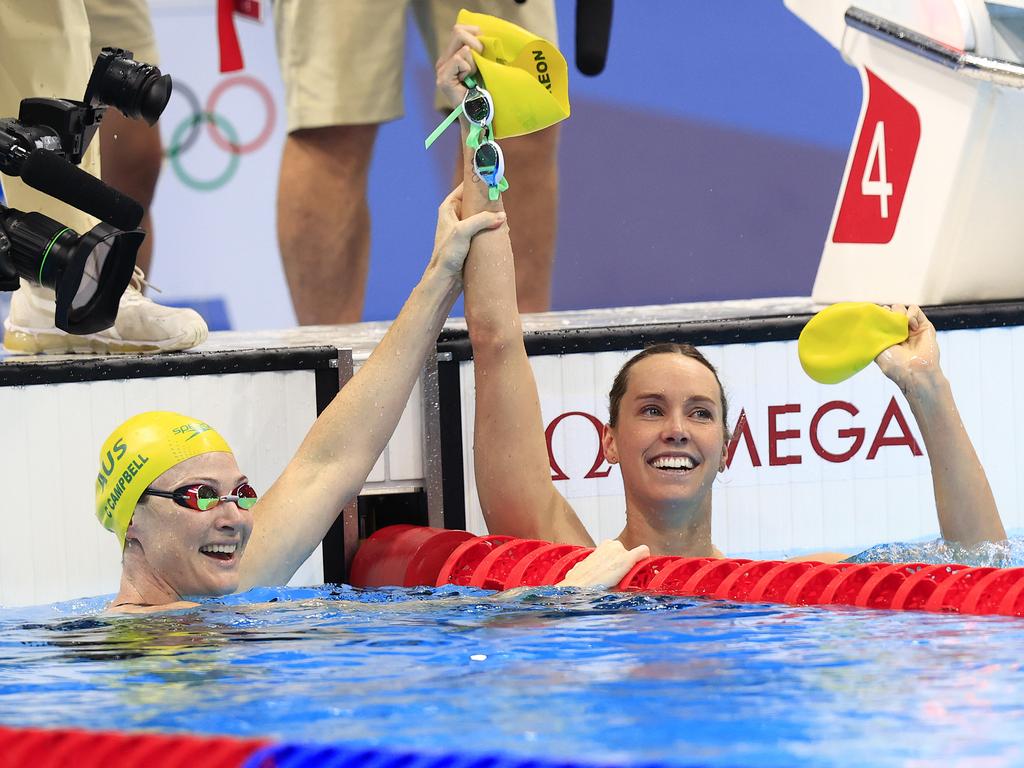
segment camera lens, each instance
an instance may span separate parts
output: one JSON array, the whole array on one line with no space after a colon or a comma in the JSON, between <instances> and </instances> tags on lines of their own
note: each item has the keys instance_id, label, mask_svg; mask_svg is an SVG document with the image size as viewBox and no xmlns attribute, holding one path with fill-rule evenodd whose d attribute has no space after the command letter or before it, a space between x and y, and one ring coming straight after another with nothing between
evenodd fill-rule
<instances>
[{"instance_id":1,"label":"camera lens","mask_svg":"<svg viewBox=\"0 0 1024 768\"><path fill-rule=\"evenodd\" d=\"M145 84L142 98L140 104L140 115L151 125L155 124L169 101L172 89L171 75L161 75L158 69L154 68L155 73Z\"/></svg>"},{"instance_id":2,"label":"camera lens","mask_svg":"<svg viewBox=\"0 0 1024 768\"><path fill-rule=\"evenodd\" d=\"M97 81L89 84L95 99L107 105L116 107L129 118L141 118L151 125L155 124L169 100L172 88L170 75L162 75L158 67L136 61L124 55L113 55L108 58L106 68L100 73Z\"/></svg>"},{"instance_id":3,"label":"camera lens","mask_svg":"<svg viewBox=\"0 0 1024 768\"><path fill-rule=\"evenodd\" d=\"M140 230L122 231L102 222L83 236L56 221L36 212L27 213L0 207L0 228L7 239L6 271L12 271L21 277L54 290L56 299L55 324L59 329L75 334L95 333L111 326L117 315L119 300L132 278L137 252L144 238Z\"/></svg>"}]
</instances>

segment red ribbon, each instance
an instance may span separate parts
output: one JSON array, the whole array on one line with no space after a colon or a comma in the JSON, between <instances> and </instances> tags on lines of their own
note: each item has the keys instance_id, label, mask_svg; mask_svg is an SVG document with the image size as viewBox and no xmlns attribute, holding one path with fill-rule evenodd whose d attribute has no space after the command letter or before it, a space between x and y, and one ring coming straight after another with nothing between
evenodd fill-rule
<instances>
[{"instance_id":1,"label":"red ribbon","mask_svg":"<svg viewBox=\"0 0 1024 768\"><path fill-rule=\"evenodd\" d=\"M218 0L217 17L217 29L220 59L220 72L223 73L241 70L244 66L241 50L233 17L235 0Z\"/></svg>"}]
</instances>

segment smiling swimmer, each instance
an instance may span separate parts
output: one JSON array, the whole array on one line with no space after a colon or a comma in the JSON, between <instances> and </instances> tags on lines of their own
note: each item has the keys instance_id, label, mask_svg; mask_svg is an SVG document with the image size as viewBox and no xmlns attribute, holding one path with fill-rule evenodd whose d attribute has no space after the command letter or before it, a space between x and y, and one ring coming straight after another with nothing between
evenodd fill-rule
<instances>
[{"instance_id":1,"label":"smiling swimmer","mask_svg":"<svg viewBox=\"0 0 1024 768\"><path fill-rule=\"evenodd\" d=\"M134 416L115 429L101 448L99 469L96 479L96 514L101 524L117 536L123 550L121 588L111 608L181 607L183 595L223 595L237 590L240 580L239 564L253 529L253 508L258 500L256 492L241 473L226 440L207 423L173 412L153 411Z\"/></svg>"}]
</instances>

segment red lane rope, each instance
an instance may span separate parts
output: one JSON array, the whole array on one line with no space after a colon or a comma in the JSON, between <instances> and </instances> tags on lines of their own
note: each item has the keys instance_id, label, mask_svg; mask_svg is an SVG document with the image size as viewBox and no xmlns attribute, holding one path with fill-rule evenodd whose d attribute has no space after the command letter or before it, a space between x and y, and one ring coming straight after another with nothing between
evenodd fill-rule
<instances>
[{"instance_id":1,"label":"red lane rope","mask_svg":"<svg viewBox=\"0 0 1024 768\"><path fill-rule=\"evenodd\" d=\"M961 565L893 564L886 563L838 564L658 556L637 563L618 584L618 590L651 592L684 596L704 596L741 602L773 602L794 605L846 605L866 608L916 610L983 615L1024 616L1024 569L973 568ZM377 531L362 546L370 553L386 549L390 564L387 571L366 579L367 567L352 570L352 585L361 587L386 585L379 578L386 575L398 577L390 584L398 586L440 586L449 584L497 589L557 584L592 549L503 536L469 537L452 540L453 531L413 526L391 526ZM449 553L443 562L438 554Z\"/></svg>"},{"instance_id":2,"label":"red lane rope","mask_svg":"<svg viewBox=\"0 0 1024 768\"><path fill-rule=\"evenodd\" d=\"M262 740L245 740L222 737L204 737L141 733L125 733L68 729L53 730L0 727L0 768L62 768L69 765L78 768L135 768L140 765L150 768L240 768L249 756L270 743Z\"/></svg>"}]
</instances>

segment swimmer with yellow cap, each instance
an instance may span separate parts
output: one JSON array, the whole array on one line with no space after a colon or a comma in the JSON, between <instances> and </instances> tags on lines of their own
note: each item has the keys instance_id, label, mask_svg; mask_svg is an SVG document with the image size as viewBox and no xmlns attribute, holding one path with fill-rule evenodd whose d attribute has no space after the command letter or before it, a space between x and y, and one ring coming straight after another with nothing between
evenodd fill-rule
<instances>
[{"instance_id":1,"label":"swimmer with yellow cap","mask_svg":"<svg viewBox=\"0 0 1024 768\"><path fill-rule=\"evenodd\" d=\"M461 186L446 199L439 210L434 252L423 276L373 354L322 413L279 478L260 497L238 465L227 441L207 421L172 412L156 411L135 415L114 429L100 450L95 486L96 516L123 546L121 584L110 611L144 612L193 606L192 597L224 594L257 586L284 585L320 543L341 510L355 498L398 423L423 364L462 285L462 267L472 239L503 224L503 213L487 212L464 215ZM582 586L613 584L647 553L646 548L627 551L617 544L598 549L564 584Z\"/></svg>"},{"instance_id":2,"label":"swimmer with yellow cap","mask_svg":"<svg viewBox=\"0 0 1024 768\"><path fill-rule=\"evenodd\" d=\"M95 486L97 518L123 545L121 586L111 608L123 611L143 611L190 605L188 597L224 594L258 585L283 585L319 544L342 508L356 496L398 422L427 354L433 350L436 337L462 286L462 267L471 240L482 231L503 225L504 214L492 212L461 216L461 186L448 196L439 209L434 251L426 270L374 353L317 420L282 474L259 499L226 441L206 420L169 412L152 412L136 415L114 429L100 451Z\"/></svg>"}]
</instances>

